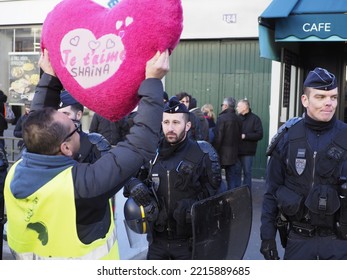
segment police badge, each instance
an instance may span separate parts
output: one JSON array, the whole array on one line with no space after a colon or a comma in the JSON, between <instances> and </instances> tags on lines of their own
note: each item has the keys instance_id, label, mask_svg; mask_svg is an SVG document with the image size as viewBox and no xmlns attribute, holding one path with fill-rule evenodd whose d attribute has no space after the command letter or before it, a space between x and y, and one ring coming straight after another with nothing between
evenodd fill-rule
<instances>
[{"instance_id":1,"label":"police badge","mask_svg":"<svg viewBox=\"0 0 347 280\"><path fill-rule=\"evenodd\" d=\"M300 175L304 172L306 165L306 160L305 156L306 152L306 149L298 149L297 156L295 160L295 167L298 174Z\"/></svg>"}]
</instances>

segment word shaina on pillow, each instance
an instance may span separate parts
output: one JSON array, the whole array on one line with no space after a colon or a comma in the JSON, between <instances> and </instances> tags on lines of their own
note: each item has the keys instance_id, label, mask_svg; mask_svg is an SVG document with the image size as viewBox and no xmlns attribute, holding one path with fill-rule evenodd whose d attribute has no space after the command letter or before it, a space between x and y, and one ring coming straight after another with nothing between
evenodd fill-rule
<instances>
[{"instance_id":1,"label":"word shaina on pillow","mask_svg":"<svg viewBox=\"0 0 347 280\"><path fill-rule=\"evenodd\" d=\"M91 0L63 0L57 4L47 16L44 22L41 37L41 48L48 50L52 66L65 89L81 103L91 110L112 121L118 120L131 112L138 103L137 91L145 76L146 62L154 56L157 51L174 50L179 41L183 27L183 14L180 0L123 0L112 8L107 8Z\"/></svg>"}]
</instances>

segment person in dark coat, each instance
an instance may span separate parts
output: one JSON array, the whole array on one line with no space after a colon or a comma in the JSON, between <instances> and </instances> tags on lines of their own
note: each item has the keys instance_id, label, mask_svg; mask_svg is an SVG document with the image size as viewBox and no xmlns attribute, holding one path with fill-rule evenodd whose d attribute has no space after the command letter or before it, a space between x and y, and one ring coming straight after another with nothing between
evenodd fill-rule
<instances>
[{"instance_id":1,"label":"person in dark coat","mask_svg":"<svg viewBox=\"0 0 347 280\"><path fill-rule=\"evenodd\" d=\"M98 133L87 133L83 131L81 122L83 115L84 110L84 106L75 99L68 91L65 90L60 93L60 102L58 110L59 111L67 115L79 128L78 132L80 136L80 148L78 153L75 159L80 162L84 162L93 163L111 148L110 144L104 136ZM48 96L48 92L44 89L40 91L38 86L37 92L43 97L46 92Z\"/></svg>"},{"instance_id":2,"label":"person in dark coat","mask_svg":"<svg viewBox=\"0 0 347 280\"><path fill-rule=\"evenodd\" d=\"M222 106L222 111L219 115L217 119L215 130L215 136L213 144L219 156L221 165L225 171L225 175L227 183L229 189L235 188L240 186L241 182L236 180L240 178L236 175L240 172L238 171L239 165L237 164L238 158L238 151L241 140L241 133L242 125L241 121L237 115L236 116L235 107L236 103L235 99L231 97L228 97L224 99Z\"/></svg>"},{"instance_id":3,"label":"person in dark coat","mask_svg":"<svg viewBox=\"0 0 347 280\"><path fill-rule=\"evenodd\" d=\"M22 130L22 128L23 124L28 116L28 115L30 111L31 106L31 102L29 101L25 101L24 108L24 113L18 120L14 129L13 134L14 137L21 138L23 137Z\"/></svg>"},{"instance_id":4,"label":"person in dark coat","mask_svg":"<svg viewBox=\"0 0 347 280\"><path fill-rule=\"evenodd\" d=\"M129 132L134 123L134 118L136 117L137 113L137 107L135 107L130 113L122 118L119 122L119 131L121 139L124 139Z\"/></svg>"},{"instance_id":5,"label":"person in dark coat","mask_svg":"<svg viewBox=\"0 0 347 280\"><path fill-rule=\"evenodd\" d=\"M14 129L13 134L14 137L21 138L23 137L22 130L23 123L24 123L27 118L30 111L31 103L30 101L25 101L24 108L24 113L18 120ZM20 150L21 149L24 147L24 143L23 139L22 139L18 141L17 146Z\"/></svg>"},{"instance_id":6,"label":"person in dark coat","mask_svg":"<svg viewBox=\"0 0 347 280\"><path fill-rule=\"evenodd\" d=\"M0 136L2 137L4 136L4 132L7 128L8 130L8 124L5 118L5 108L4 106L7 101L7 96L1 89L0 91ZM0 139L0 143L4 149L5 146L5 142L4 139Z\"/></svg>"},{"instance_id":7,"label":"person in dark coat","mask_svg":"<svg viewBox=\"0 0 347 280\"><path fill-rule=\"evenodd\" d=\"M242 140L239 146L238 159L239 159L238 164L242 165L237 169L241 171L238 174L239 178L238 181L241 181L241 177L243 172L243 178L242 185L247 185L250 189L252 186L252 171L253 159L256 153L257 149L257 144L263 137L263 128L261 120L257 115L253 113L250 107L249 101L246 99L241 99L238 103L236 109L240 118L242 122L242 132L241 136Z\"/></svg>"},{"instance_id":8,"label":"person in dark coat","mask_svg":"<svg viewBox=\"0 0 347 280\"><path fill-rule=\"evenodd\" d=\"M122 140L122 133L121 129L122 125L122 119L114 122L107 119L103 117L96 113L95 112L90 123L89 132L92 133L98 133L102 135L108 140L111 145L116 145L118 142Z\"/></svg>"},{"instance_id":9,"label":"person in dark coat","mask_svg":"<svg viewBox=\"0 0 347 280\"><path fill-rule=\"evenodd\" d=\"M3 237L3 232L5 221L5 212L4 197L3 192L5 179L7 175L8 163L7 155L6 152L5 147L5 143L4 139L0 139L0 247L0 252L2 255ZM8 127L8 125L4 116L4 103L7 102L7 97L1 89L0 92L0 136L4 136L4 132ZM1 256L0 254L0 258L1 260Z\"/></svg>"}]
</instances>

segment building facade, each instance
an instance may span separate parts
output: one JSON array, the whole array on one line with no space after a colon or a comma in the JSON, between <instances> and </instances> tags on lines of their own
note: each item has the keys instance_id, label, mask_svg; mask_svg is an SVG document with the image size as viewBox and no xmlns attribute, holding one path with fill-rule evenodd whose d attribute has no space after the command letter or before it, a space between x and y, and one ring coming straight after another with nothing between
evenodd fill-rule
<instances>
[{"instance_id":1,"label":"building facade","mask_svg":"<svg viewBox=\"0 0 347 280\"><path fill-rule=\"evenodd\" d=\"M206 103L213 104L217 115L220 111L220 105L225 97L231 96L237 99L248 98L255 113L261 117L264 129L264 138L259 144L254 166L254 176L260 178L264 177L266 162L265 152L271 133L269 129L270 125L271 89L271 70L273 62L269 59L259 57L258 28L258 17L271 1L267 0L253 0L249 1L239 0L182 0L184 15L184 27L180 42L170 58L170 73L164 78L165 89L170 96L184 90L197 98L199 108ZM40 42L42 26L47 15L60 0L16 0L12 1L0 0L0 71L0 87L8 96L13 109L20 115L24 101L33 97L35 87L38 81L40 70L37 64L40 53ZM137 234L125 227L123 211L124 197L121 193L116 195L116 219L118 230L121 259L131 259L144 252L147 246L145 236ZM116 5L118 1L100 0L94 0L105 7ZM83 127L88 128L88 120Z\"/></svg>"},{"instance_id":2,"label":"building facade","mask_svg":"<svg viewBox=\"0 0 347 280\"><path fill-rule=\"evenodd\" d=\"M321 0L273 0L259 16L259 33L260 55L273 61L272 63L271 112L276 112L275 118L277 122L271 122L270 131L273 131L291 117L300 115L304 112L300 102L303 81L309 71L317 67L323 67L336 75L338 81L339 95L339 104L337 110L337 118L346 122L347 118L347 50L346 46L347 34L345 27L347 22L347 1Z\"/></svg>"},{"instance_id":3,"label":"building facade","mask_svg":"<svg viewBox=\"0 0 347 280\"><path fill-rule=\"evenodd\" d=\"M270 114L271 60L259 57L258 30L258 17L271 1L267 0L252 0L251 6L247 1L239 0L182 0L184 19L184 27L180 43L172 54L171 63L171 70L165 79L165 87L170 97L181 91L186 91L196 98L200 107L206 103L213 104L216 114L220 113L220 105L225 97L231 96L237 99L246 98L250 100L253 112L259 115L263 122L265 138L259 143L258 150L254 164L254 176L260 178L264 176L266 162L265 151L269 140ZM40 71L37 65L40 52L41 27L47 15L60 0L26 0L8 1L0 0L0 59L0 88L8 94L9 100L16 114L20 115L24 101L32 98L39 76ZM110 0L94 0L105 7L116 5L120 1ZM87 118L83 128L89 127Z\"/></svg>"}]
</instances>

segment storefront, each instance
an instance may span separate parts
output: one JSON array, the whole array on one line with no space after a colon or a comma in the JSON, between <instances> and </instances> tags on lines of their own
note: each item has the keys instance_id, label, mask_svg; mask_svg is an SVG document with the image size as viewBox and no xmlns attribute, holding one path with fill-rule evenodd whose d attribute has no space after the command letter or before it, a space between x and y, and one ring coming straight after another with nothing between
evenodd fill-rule
<instances>
[{"instance_id":1,"label":"storefront","mask_svg":"<svg viewBox=\"0 0 347 280\"><path fill-rule=\"evenodd\" d=\"M347 23L347 1L325 0L273 0L259 17L259 40L261 57L273 60L272 81L272 89L271 93L272 103L278 113L273 128L281 124L291 117L300 115L303 111L300 101L303 80L309 71L316 67L323 67L336 75L339 84L340 100L337 115L339 119L347 121L346 109L347 93L347 48L346 44L347 38L347 31L345 27Z\"/></svg>"},{"instance_id":2,"label":"storefront","mask_svg":"<svg viewBox=\"0 0 347 280\"><path fill-rule=\"evenodd\" d=\"M253 111L261 117L264 128L264 138L260 141L254 165L254 174L258 179L264 176L266 161L265 152L269 139L269 130L270 112L269 108L271 73L271 61L259 57L258 36L258 24L257 19L259 15L272 0L265 0L254 1L251 6L245 0L202 0L196 1L182 0L184 19L184 27L181 38L181 42L177 47L171 58L171 70L164 80L165 87L170 96L182 91L186 91L193 95L198 101L198 106L208 103L213 104L217 116L220 111L220 105L224 97L231 96L237 99L246 98L250 100ZM18 116L23 112L23 102L33 97L35 87L38 81L39 69L37 64L39 57L42 25L47 15L60 0L22 0L8 1L0 0L0 67L0 87L9 97L10 104ZM93 0L109 8L122 0ZM84 129L88 129L92 113L86 110L83 125Z\"/></svg>"},{"instance_id":3,"label":"storefront","mask_svg":"<svg viewBox=\"0 0 347 280\"><path fill-rule=\"evenodd\" d=\"M2 73L8 73L8 75L1 75L1 83L8 95L8 102L12 105L19 105L23 104L25 100L32 100L35 88L39 79L39 73L40 71L38 65L39 53L40 27L26 27L24 28L15 28L1 29L0 32L1 42L3 52L7 54L6 56L2 56L3 63L1 63L2 67Z\"/></svg>"},{"instance_id":4,"label":"storefront","mask_svg":"<svg viewBox=\"0 0 347 280\"><path fill-rule=\"evenodd\" d=\"M209 102L214 103L216 114L220 109L220 104L225 96L233 96L237 99L247 97L252 103L252 108L262 119L266 133L258 148L259 152L254 165L256 175L263 176L265 167L265 151L268 141L269 106L268 107L271 64L268 60L259 58L258 43L258 28L257 17L271 0L265 0L253 1L252 5L243 0L201 0L197 1L187 0L182 0L184 15L184 30L181 38L183 43L175 50L170 62L171 70L165 81L165 87L170 92L170 96L182 89L191 93L199 100L199 106ZM39 58L42 25L47 15L60 0L16 0L12 1L0 0L0 88L9 95L9 99L13 108L23 109L21 105L25 99L31 99L40 74L37 62ZM122 258L131 258L126 253L136 254L147 246L143 235L139 236L131 232L125 232L124 224L122 218L122 201L117 201L117 217L118 229L123 230L119 234L122 239L119 243ZM110 6L117 4L117 0L93 0ZM120 192L118 199L125 199ZM88 125L82 124L84 128L88 129Z\"/></svg>"},{"instance_id":5,"label":"storefront","mask_svg":"<svg viewBox=\"0 0 347 280\"><path fill-rule=\"evenodd\" d=\"M17 118L22 114L24 101L32 99L39 77L40 71L37 64L39 57L41 30L42 22L49 11L58 1L51 0L13 1L0 0L1 11L0 12L0 47L1 51L0 56L0 89L4 91L8 96L8 100Z\"/></svg>"}]
</instances>

